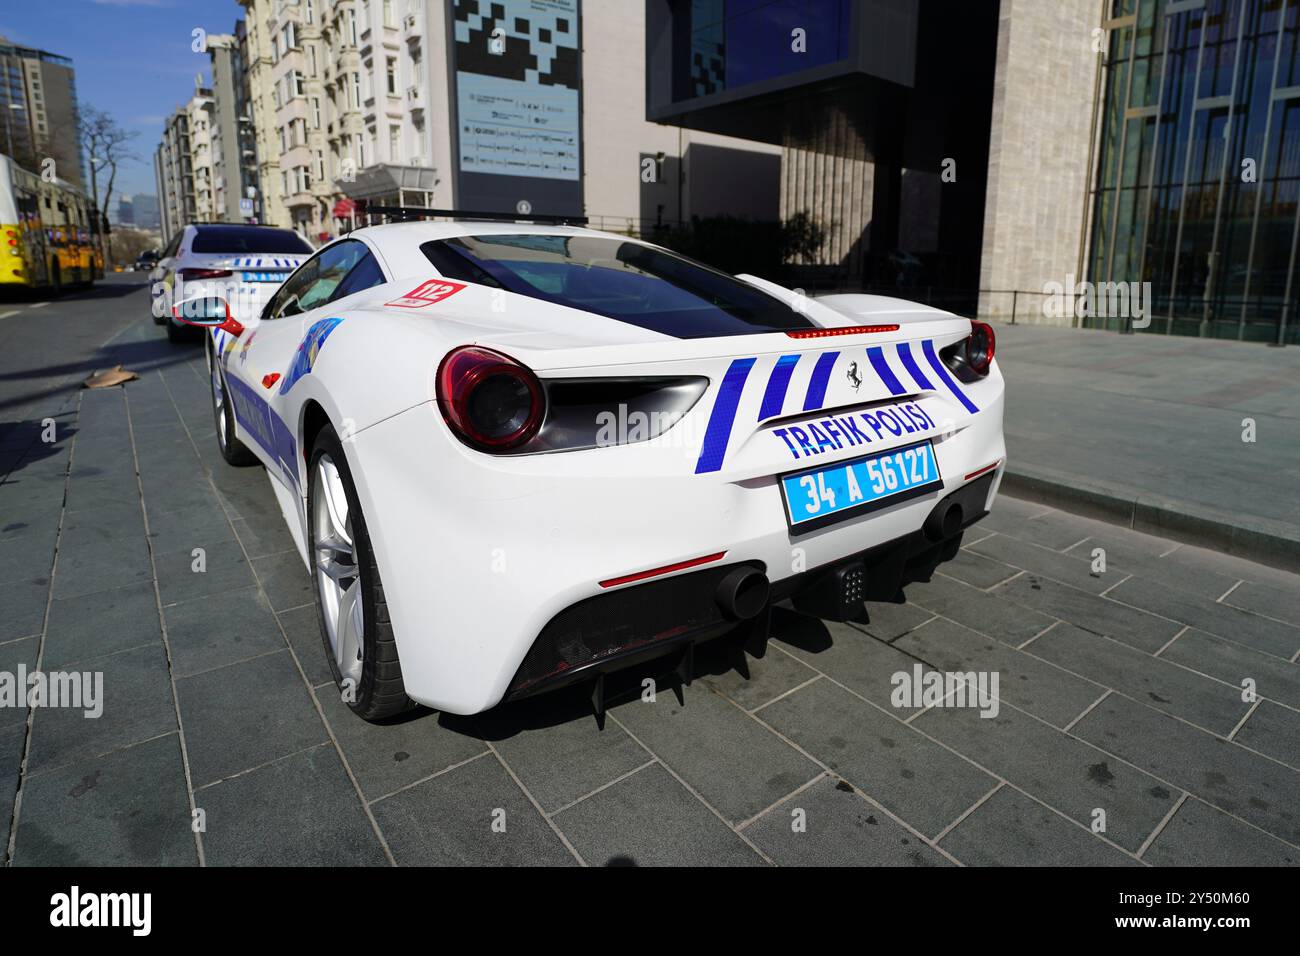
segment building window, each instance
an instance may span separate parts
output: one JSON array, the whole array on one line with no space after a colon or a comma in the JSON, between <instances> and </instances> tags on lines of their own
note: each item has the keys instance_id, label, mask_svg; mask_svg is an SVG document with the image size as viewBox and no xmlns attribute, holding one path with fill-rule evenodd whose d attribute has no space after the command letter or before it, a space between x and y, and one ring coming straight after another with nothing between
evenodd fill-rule
<instances>
[{"instance_id":1,"label":"building window","mask_svg":"<svg viewBox=\"0 0 1300 956\"><path fill-rule=\"evenodd\" d=\"M386 62L386 75L387 91L390 96L397 96L397 59L389 57Z\"/></svg>"},{"instance_id":2,"label":"building window","mask_svg":"<svg viewBox=\"0 0 1300 956\"><path fill-rule=\"evenodd\" d=\"M314 23L314 5L313 0L305 0L304 10L305 16L305 21L309 24Z\"/></svg>"},{"instance_id":3,"label":"building window","mask_svg":"<svg viewBox=\"0 0 1300 956\"><path fill-rule=\"evenodd\" d=\"M307 43L306 48L308 54L309 72L314 76L318 73L317 54L315 43Z\"/></svg>"},{"instance_id":4,"label":"building window","mask_svg":"<svg viewBox=\"0 0 1300 956\"><path fill-rule=\"evenodd\" d=\"M383 24L386 27L394 27L393 8L392 0L383 0L382 6Z\"/></svg>"},{"instance_id":5,"label":"building window","mask_svg":"<svg viewBox=\"0 0 1300 956\"><path fill-rule=\"evenodd\" d=\"M292 74L292 87L294 96L299 97L305 95L305 82L303 72L296 70Z\"/></svg>"},{"instance_id":6,"label":"building window","mask_svg":"<svg viewBox=\"0 0 1300 956\"><path fill-rule=\"evenodd\" d=\"M351 76L351 83L352 105L354 108L359 109L362 101L360 74L354 72Z\"/></svg>"},{"instance_id":7,"label":"building window","mask_svg":"<svg viewBox=\"0 0 1300 956\"><path fill-rule=\"evenodd\" d=\"M358 45L358 33L356 12L354 8L347 9L347 19L349 43L354 47Z\"/></svg>"},{"instance_id":8,"label":"building window","mask_svg":"<svg viewBox=\"0 0 1300 956\"><path fill-rule=\"evenodd\" d=\"M392 125L389 129L389 144L390 162L397 163L401 162L400 133L400 128Z\"/></svg>"},{"instance_id":9,"label":"building window","mask_svg":"<svg viewBox=\"0 0 1300 956\"><path fill-rule=\"evenodd\" d=\"M311 97L311 104L314 128L318 130L322 127L321 103L319 97Z\"/></svg>"}]
</instances>

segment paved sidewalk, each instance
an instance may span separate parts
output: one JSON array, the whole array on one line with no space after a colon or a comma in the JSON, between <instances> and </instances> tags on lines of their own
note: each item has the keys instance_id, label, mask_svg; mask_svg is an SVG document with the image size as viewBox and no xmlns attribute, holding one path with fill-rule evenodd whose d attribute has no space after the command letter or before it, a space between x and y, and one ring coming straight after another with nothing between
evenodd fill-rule
<instances>
[{"instance_id":1,"label":"paved sidewalk","mask_svg":"<svg viewBox=\"0 0 1300 956\"><path fill-rule=\"evenodd\" d=\"M1006 425L1009 471L1006 487L1046 502L1106 517L1135 528L1300 570L1300 348L1270 348L1259 344L1019 325L998 325L998 358L1008 382ZM1255 442L1242 441L1246 418L1254 421Z\"/></svg>"},{"instance_id":2,"label":"paved sidewalk","mask_svg":"<svg viewBox=\"0 0 1300 956\"><path fill-rule=\"evenodd\" d=\"M933 581L908 588L906 605L869 605L870 621L846 626L777 611L773 643L744 680L726 638L699 653L694 683L679 689L653 668L621 676L605 730L599 731L580 687L469 718L426 712L379 727L354 718L331 683L305 569L291 545L263 470L225 466L216 451L201 351L170 345L147 320L134 323L103 353L67 365L128 355L142 379L108 391L67 392L50 385L30 414L65 407L54 445L26 440L35 424L0 413L0 445L19 434L0 494L1 674L28 667L104 674L104 715L86 720L78 710L0 708L0 840L6 865L456 864L1298 865L1300 857L1300 576L1005 496ZM998 713L894 705L892 676L915 668L998 674ZM67 337L69 304L23 334ZM640 678L659 679L654 701L640 699ZM1242 699L1246 679L1259 699Z\"/></svg>"}]
</instances>

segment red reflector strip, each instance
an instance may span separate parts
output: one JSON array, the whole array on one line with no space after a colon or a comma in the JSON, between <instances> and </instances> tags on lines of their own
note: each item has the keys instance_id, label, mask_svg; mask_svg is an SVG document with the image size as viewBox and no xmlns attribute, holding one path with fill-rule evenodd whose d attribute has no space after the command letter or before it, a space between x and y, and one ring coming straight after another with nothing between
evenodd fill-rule
<instances>
[{"instance_id":1,"label":"red reflector strip","mask_svg":"<svg viewBox=\"0 0 1300 956\"><path fill-rule=\"evenodd\" d=\"M997 461L966 475L963 480L969 480L985 473L997 467L1001 462Z\"/></svg>"},{"instance_id":2,"label":"red reflector strip","mask_svg":"<svg viewBox=\"0 0 1300 956\"><path fill-rule=\"evenodd\" d=\"M725 551L654 569L634 573L599 582L602 588L609 588L650 578L673 572L714 562L723 558L727 552Z\"/></svg>"},{"instance_id":3,"label":"red reflector strip","mask_svg":"<svg viewBox=\"0 0 1300 956\"><path fill-rule=\"evenodd\" d=\"M898 324L884 324L836 328L789 331L785 333L789 337L797 339L812 339L846 335L867 334L898 331L900 327Z\"/></svg>"}]
</instances>

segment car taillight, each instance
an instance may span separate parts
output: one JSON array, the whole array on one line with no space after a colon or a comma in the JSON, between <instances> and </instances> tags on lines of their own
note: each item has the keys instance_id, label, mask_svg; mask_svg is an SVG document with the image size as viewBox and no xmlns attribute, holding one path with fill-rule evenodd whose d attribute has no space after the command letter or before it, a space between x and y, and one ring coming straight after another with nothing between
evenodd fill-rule
<instances>
[{"instance_id":1,"label":"car taillight","mask_svg":"<svg viewBox=\"0 0 1300 956\"><path fill-rule=\"evenodd\" d=\"M541 425L545 409L544 392L532 371L504 354L474 346L463 346L448 353L439 367L436 380L437 401L444 418L454 433L469 446L491 452L507 451L524 444L536 435Z\"/></svg>"},{"instance_id":2,"label":"car taillight","mask_svg":"<svg viewBox=\"0 0 1300 956\"><path fill-rule=\"evenodd\" d=\"M988 375L995 352L996 341L994 332L991 326L983 322L971 321L971 332L968 337L942 349L940 355L944 363L961 381L970 383Z\"/></svg>"},{"instance_id":3,"label":"car taillight","mask_svg":"<svg viewBox=\"0 0 1300 956\"><path fill-rule=\"evenodd\" d=\"M230 270L210 269L181 269L180 274L182 281L193 281L206 279L227 278L233 275Z\"/></svg>"}]
</instances>

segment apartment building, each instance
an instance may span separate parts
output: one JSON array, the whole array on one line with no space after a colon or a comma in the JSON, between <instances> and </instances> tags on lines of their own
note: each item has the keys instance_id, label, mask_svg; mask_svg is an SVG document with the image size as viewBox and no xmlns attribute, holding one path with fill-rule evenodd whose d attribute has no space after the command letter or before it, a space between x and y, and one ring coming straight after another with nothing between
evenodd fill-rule
<instances>
[{"instance_id":1,"label":"apartment building","mask_svg":"<svg viewBox=\"0 0 1300 956\"><path fill-rule=\"evenodd\" d=\"M59 177L80 187L84 185L84 160L77 134L78 108L74 71L71 59L15 44L0 36L0 111L4 115L0 130L4 145L3 150L34 170L43 159L51 158L55 160Z\"/></svg>"},{"instance_id":2,"label":"apartment building","mask_svg":"<svg viewBox=\"0 0 1300 956\"><path fill-rule=\"evenodd\" d=\"M218 219L230 222L254 221L257 217L258 176L253 125L249 101L248 71L244 63L247 47L243 21L236 24L236 35L208 35L207 43L211 64L213 96L212 147L214 179L214 209Z\"/></svg>"},{"instance_id":3,"label":"apartment building","mask_svg":"<svg viewBox=\"0 0 1300 956\"><path fill-rule=\"evenodd\" d=\"M157 182L160 220L164 237L169 236L188 222L216 219L214 161L212 148L213 96L210 88L196 84L193 96L166 120L162 139L155 152L155 174Z\"/></svg>"},{"instance_id":4,"label":"apartment building","mask_svg":"<svg viewBox=\"0 0 1300 956\"><path fill-rule=\"evenodd\" d=\"M254 198L256 219L260 222L283 227L289 224L283 197L279 154L272 146L277 140L273 72L273 40L268 21L272 4L267 0L238 0L247 12L241 27L237 26L236 35L243 37L243 58L244 73L242 80L251 120L249 132L253 143L255 168L254 184L258 192Z\"/></svg>"}]
</instances>

